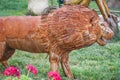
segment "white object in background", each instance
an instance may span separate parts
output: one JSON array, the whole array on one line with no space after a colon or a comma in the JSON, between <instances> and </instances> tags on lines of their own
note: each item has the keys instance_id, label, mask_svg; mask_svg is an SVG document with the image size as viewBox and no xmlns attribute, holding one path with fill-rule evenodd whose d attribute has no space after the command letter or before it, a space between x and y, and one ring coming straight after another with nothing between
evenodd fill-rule
<instances>
[{"instance_id":1,"label":"white object in background","mask_svg":"<svg viewBox=\"0 0 120 80\"><path fill-rule=\"evenodd\" d=\"M33 13L37 15L41 15L46 8L49 7L48 0L28 0L28 10Z\"/></svg>"}]
</instances>

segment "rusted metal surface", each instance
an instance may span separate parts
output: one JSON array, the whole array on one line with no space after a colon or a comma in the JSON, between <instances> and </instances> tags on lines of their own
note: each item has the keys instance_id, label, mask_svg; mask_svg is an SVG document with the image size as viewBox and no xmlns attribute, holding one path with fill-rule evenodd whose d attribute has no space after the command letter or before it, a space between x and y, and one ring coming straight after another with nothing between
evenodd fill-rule
<instances>
[{"instance_id":1,"label":"rusted metal surface","mask_svg":"<svg viewBox=\"0 0 120 80\"><path fill-rule=\"evenodd\" d=\"M7 61L12 55L16 49L22 50L30 52L38 53L43 52L47 52L49 56L50 66L51 71L58 71L59 63L61 63L63 71L69 78L74 79L72 72L71 72L68 60L69 58L69 52L75 49L78 49L89 46L95 43L96 42L102 46L106 44L105 40L109 40L112 39L113 35L114 35L112 30L108 27L106 23L101 21L100 20L96 12L92 10L82 6L78 5L73 6L69 5L67 5L47 15L43 16L30 16L10 17L5 17L0 18L0 61L3 65L8 66Z\"/></svg>"}]
</instances>

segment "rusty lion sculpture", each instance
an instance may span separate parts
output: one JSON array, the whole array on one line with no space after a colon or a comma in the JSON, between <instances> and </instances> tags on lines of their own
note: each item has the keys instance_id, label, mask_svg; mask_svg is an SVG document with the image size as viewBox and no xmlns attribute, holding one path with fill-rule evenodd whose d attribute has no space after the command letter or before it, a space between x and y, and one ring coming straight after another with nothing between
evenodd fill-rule
<instances>
[{"instance_id":1,"label":"rusty lion sculpture","mask_svg":"<svg viewBox=\"0 0 120 80\"><path fill-rule=\"evenodd\" d=\"M96 12L95 11L85 7L78 5L70 6L72 5L67 5L47 15L43 16L23 16L5 17L1 17L0 20L0 61L3 65L8 66L7 61L14 53L16 49L30 52L39 53L45 52L48 53L49 56L50 68L51 71L58 71L59 63L61 63L62 68L64 72L67 76L68 77L73 80L74 78L72 72L71 72L68 60L69 58L69 52L75 49L78 49L89 46L95 43L96 42L102 46L106 44L105 40L111 40L114 35L113 31L109 28L105 22L101 22Z\"/></svg>"}]
</instances>

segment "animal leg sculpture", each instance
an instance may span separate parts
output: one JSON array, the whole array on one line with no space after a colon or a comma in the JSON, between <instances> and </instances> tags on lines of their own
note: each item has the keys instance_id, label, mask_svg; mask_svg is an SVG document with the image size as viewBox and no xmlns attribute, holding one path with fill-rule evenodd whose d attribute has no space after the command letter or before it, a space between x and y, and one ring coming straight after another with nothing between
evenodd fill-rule
<instances>
[{"instance_id":1,"label":"animal leg sculpture","mask_svg":"<svg viewBox=\"0 0 120 80\"><path fill-rule=\"evenodd\" d=\"M64 53L61 58L61 64L63 71L67 77L68 77L72 80L74 80L74 77L72 73L70 67L69 62L68 58L69 60L69 54L68 53Z\"/></svg>"},{"instance_id":2,"label":"animal leg sculpture","mask_svg":"<svg viewBox=\"0 0 120 80\"><path fill-rule=\"evenodd\" d=\"M0 62L6 67L8 67L9 66L7 62L10 57L14 54L15 50L15 49L10 48L5 42L1 42L0 45Z\"/></svg>"},{"instance_id":3,"label":"animal leg sculpture","mask_svg":"<svg viewBox=\"0 0 120 80\"><path fill-rule=\"evenodd\" d=\"M50 66L50 71L58 72L59 62L59 56L52 52L52 54L51 52L49 56Z\"/></svg>"},{"instance_id":4,"label":"animal leg sculpture","mask_svg":"<svg viewBox=\"0 0 120 80\"><path fill-rule=\"evenodd\" d=\"M5 64L3 63L8 63L6 61L2 61L3 56L5 51L5 44L6 46L5 42L0 42L0 61L5 67ZM8 64L6 64L6 65L7 65Z\"/></svg>"},{"instance_id":5,"label":"animal leg sculpture","mask_svg":"<svg viewBox=\"0 0 120 80\"><path fill-rule=\"evenodd\" d=\"M105 20L109 17L107 16L111 14L110 13L105 1L106 0L96 0L96 2L100 10L100 11L102 14Z\"/></svg>"},{"instance_id":6,"label":"animal leg sculpture","mask_svg":"<svg viewBox=\"0 0 120 80\"><path fill-rule=\"evenodd\" d=\"M82 0L80 4L84 6L88 6L91 0Z\"/></svg>"},{"instance_id":7,"label":"animal leg sculpture","mask_svg":"<svg viewBox=\"0 0 120 80\"><path fill-rule=\"evenodd\" d=\"M108 15L110 15L110 11L107 5L105 0L103 2L103 3L107 12Z\"/></svg>"}]
</instances>

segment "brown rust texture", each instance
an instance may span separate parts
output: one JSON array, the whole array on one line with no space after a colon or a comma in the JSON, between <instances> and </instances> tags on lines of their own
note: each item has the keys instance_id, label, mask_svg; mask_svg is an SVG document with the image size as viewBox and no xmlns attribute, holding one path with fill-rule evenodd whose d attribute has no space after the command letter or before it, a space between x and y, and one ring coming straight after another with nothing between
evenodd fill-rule
<instances>
[{"instance_id":1,"label":"brown rust texture","mask_svg":"<svg viewBox=\"0 0 120 80\"><path fill-rule=\"evenodd\" d=\"M105 43L104 39L108 40L112 39L113 35L113 33L106 24L102 23L102 25L97 14L95 11L85 7L78 5L73 6L69 5L68 5L58 9L51 13L47 15L41 16L27 16L1 17L0 20L0 61L3 65L8 66L7 61L12 55L14 53L15 49L23 50L25 51L37 53L44 52L48 53L49 56L50 66L51 71L58 71L59 62L61 63L63 71L69 78L74 79L74 78L70 69L69 62L68 63L69 56L69 52L75 49L78 49L89 46L96 42L101 45L105 45Z\"/></svg>"}]
</instances>

